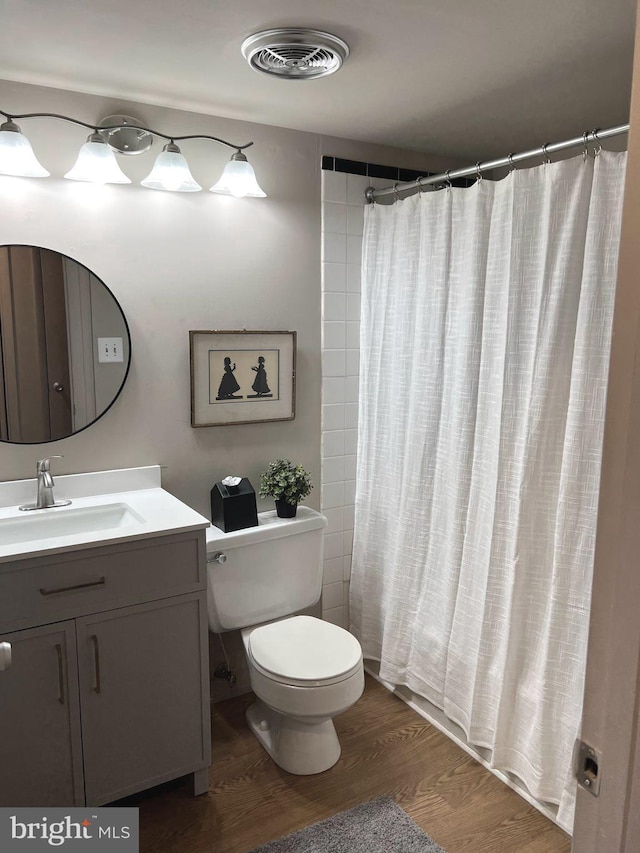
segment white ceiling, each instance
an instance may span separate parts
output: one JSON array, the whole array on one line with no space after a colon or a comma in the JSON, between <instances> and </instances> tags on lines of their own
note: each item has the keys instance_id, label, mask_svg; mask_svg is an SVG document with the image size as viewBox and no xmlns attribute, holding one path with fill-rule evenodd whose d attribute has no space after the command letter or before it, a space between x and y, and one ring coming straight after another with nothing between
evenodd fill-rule
<instances>
[{"instance_id":1,"label":"white ceiling","mask_svg":"<svg viewBox=\"0 0 640 853\"><path fill-rule=\"evenodd\" d=\"M101 0L0 0L0 78L91 93L469 159L474 162L628 120L636 0L322 0L268 0ZM271 79L250 69L240 52L240 43L252 32L277 26L308 26L333 32L348 41L352 53L340 72L327 78L302 82Z\"/></svg>"}]
</instances>

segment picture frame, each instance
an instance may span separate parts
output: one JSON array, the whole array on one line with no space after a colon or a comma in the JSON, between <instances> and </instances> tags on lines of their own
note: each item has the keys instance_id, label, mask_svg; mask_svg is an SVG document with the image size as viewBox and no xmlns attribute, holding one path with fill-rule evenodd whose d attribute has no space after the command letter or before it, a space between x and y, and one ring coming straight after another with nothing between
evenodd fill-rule
<instances>
[{"instance_id":1,"label":"picture frame","mask_svg":"<svg viewBox=\"0 0 640 853\"><path fill-rule=\"evenodd\" d=\"M297 336L295 331L191 330L189 334L190 348L191 422L193 428L290 420L295 419L295 376Z\"/></svg>"}]
</instances>

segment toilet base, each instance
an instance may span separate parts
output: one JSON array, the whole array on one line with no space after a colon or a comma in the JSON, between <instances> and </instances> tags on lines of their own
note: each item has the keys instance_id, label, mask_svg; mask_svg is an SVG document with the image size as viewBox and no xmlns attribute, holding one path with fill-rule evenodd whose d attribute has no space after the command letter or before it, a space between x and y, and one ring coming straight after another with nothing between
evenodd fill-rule
<instances>
[{"instance_id":1,"label":"toilet base","mask_svg":"<svg viewBox=\"0 0 640 853\"><path fill-rule=\"evenodd\" d=\"M273 761L286 771L295 775L310 775L320 773L332 767L340 757L341 749L332 719L328 718L312 718L307 721L300 718L288 717L270 708L263 701L259 700L247 709L246 717L249 727Z\"/></svg>"}]
</instances>

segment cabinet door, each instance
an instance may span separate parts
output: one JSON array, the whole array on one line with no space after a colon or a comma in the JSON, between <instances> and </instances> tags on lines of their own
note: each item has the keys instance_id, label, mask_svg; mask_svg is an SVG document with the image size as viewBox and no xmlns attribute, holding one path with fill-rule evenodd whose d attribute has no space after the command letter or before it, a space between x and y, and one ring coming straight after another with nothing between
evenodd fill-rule
<instances>
[{"instance_id":1,"label":"cabinet door","mask_svg":"<svg viewBox=\"0 0 640 853\"><path fill-rule=\"evenodd\" d=\"M12 647L12 664L7 670L0 672L0 806L63 806L84 805L82 762L74 623L70 621L0 636L0 642L9 642Z\"/></svg>"},{"instance_id":2,"label":"cabinet door","mask_svg":"<svg viewBox=\"0 0 640 853\"><path fill-rule=\"evenodd\" d=\"M207 617L204 593L195 593L81 618L76 621L77 629L86 795L88 804L99 805L210 765L210 742L206 645Z\"/></svg>"}]
</instances>

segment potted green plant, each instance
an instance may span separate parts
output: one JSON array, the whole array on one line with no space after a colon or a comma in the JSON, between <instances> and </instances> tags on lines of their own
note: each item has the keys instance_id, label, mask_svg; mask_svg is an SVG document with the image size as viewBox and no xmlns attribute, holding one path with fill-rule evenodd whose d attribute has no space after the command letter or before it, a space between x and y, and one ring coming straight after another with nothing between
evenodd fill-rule
<instances>
[{"instance_id":1,"label":"potted green plant","mask_svg":"<svg viewBox=\"0 0 640 853\"><path fill-rule=\"evenodd\" d=\"M261 497L274 497L278 517L289 518L296 516L298 502L310 494L312 487L309 473L300 465L294 465L288 460L278 459L270 463L266 471L261 474L260 487L259 493Z\"/></svg>"}]
</instances>

